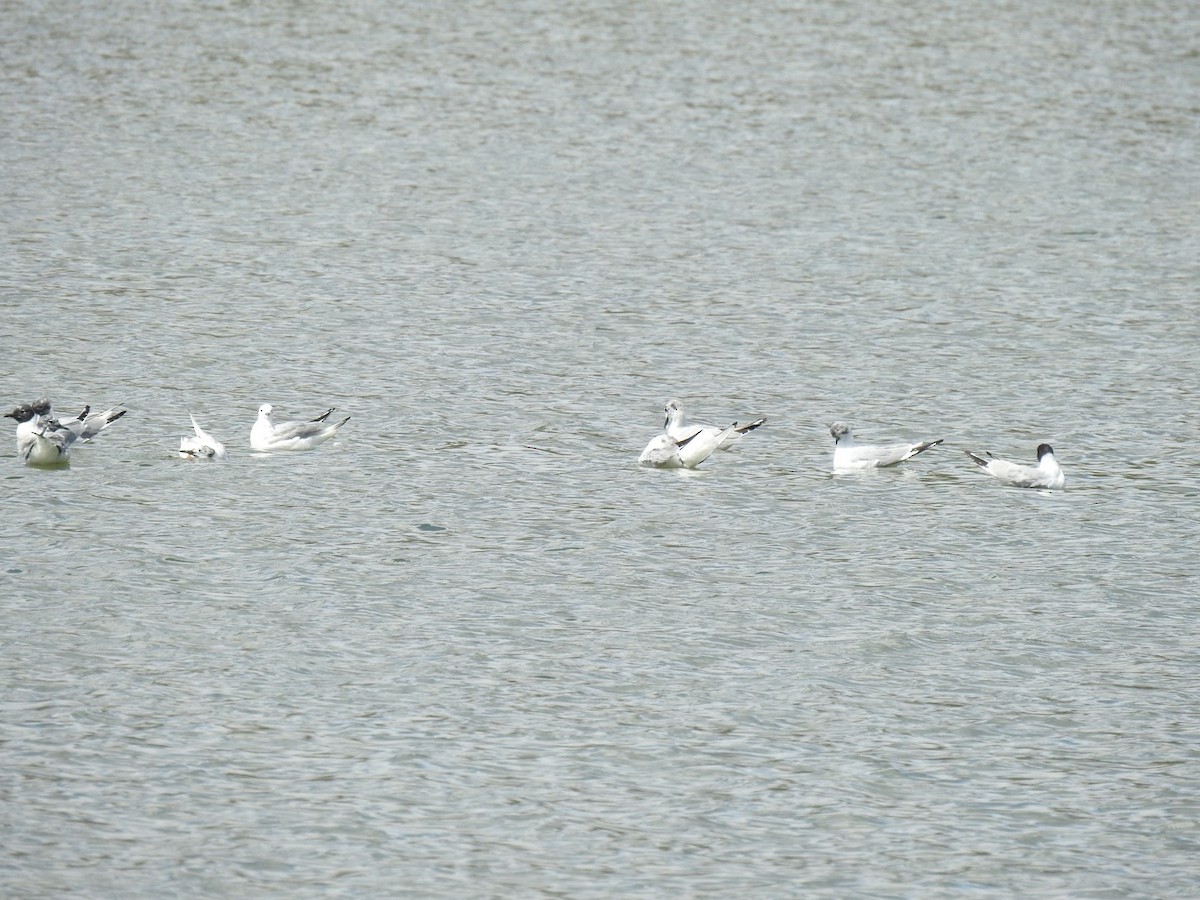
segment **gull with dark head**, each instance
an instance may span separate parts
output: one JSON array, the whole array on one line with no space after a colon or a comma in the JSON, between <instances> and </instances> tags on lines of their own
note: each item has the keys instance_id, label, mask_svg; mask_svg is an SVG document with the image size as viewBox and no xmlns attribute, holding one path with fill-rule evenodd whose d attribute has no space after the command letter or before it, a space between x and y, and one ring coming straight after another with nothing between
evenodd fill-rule
<instances>
[{"instance_id":1,"label":"gull with dark head","mask_svg":"<svg viewBox=\"0 0 1200 900\"><path fill-rule=\"evenodd\" d=\"M694 424L690 425L686 423L683 405L679 399L670 399L665 406L664 432L676 441L683 441L703 431L713 434L727 430L711 425ZM734 423L733 430L719 444L717 449L727 449L745 434L756 429L765 423L765 417L761 417L741 427Z\"/></svg>"},{"instance_id":2,"label":"gull with dark head","mask_svg":"<svg viewBox=\"0 0 1200 900\"><path fill-rule=\"evenodd\" d=\"M850 426L843 422L836 422L830 427L830 432L835 441L833 464L835 470L842 471L857 470L893 466L941 443L943 439L888 445L860 445L855 442Z\"/></svg>"},{"instance_id":3,"label":"gull with dark head","mask_svg":"<svg viewBox=\"0 0 1200 900\"><path fill-rule=\"evenodd\" d=\"M115 406L101 413L91 414L91 406L86 406L79 415L65 420L55 419L50 402L47 398L41 398L30 405L42 420L57 421L61 427L68 429L80 440L89 440L126 414L127 410Z\"/></svg>"},{"instance_id":4,"label":"gull with dark head","mask_svg":"<svg viewBox=\"0 0 1200 900\"><path fill-rule=\"evenodd\" d=\"M39 467L60 467L69 465L69 447L76 439L75 434L59 425L56 420L43 420L31 404L23 404L3 416L13 418L17 424L17 454L27 465Z\"/></svg>"},{"instance_id":5,"label":"gull with dark head","mask_svg":"<svg viewBox=\"0 0 1200 900\"><path fill-rule=\"evenodd\" d=\"M333 437L341 426L349 420L349 415L334 424L326 420L332 409L313 421L291 421L276 423L272 420L273 407L268 403L259 407L257 420L251 430L251 445L253 449L263 451L277 451L308 450L316 447Z\"/></svg>"},{"instance_id":6,"label":"gull with dark head","mask_svg":"<svg viewBox=\"0 0 1200 900\"><path fill-rule=\"evenodd\" d=\"M964 451L968 457L986 473L1009 485L1026 488L1059 489L1065 487L1065 475L1057 462L1053 449L1048 443L1041 443L1037 449L1038 462L1036 466L1023 465L994 457L990 452L981 456L969 451Z\"/></svg>"}]
</instances>

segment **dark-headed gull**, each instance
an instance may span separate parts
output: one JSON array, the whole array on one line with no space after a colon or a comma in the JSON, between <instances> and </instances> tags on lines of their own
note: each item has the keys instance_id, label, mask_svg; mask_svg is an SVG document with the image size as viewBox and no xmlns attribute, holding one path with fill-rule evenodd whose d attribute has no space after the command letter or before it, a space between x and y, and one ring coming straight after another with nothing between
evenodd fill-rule
<instances>
[{"instance_id":1,"label":"dark-headed gull","mask_svg":"<svg viewBox=\"0 0 1200 900\"><path fill-rule=\"evenodd\" d=\"M222 443L201 429L194 416L189 412L195 435L181 438L179 453L181 457L191 459L227 459L227 452Z\"/></svg>"},{"instance_id":2,"label":"dark-headed gull","mask_svg":"<svg viewBox=\"0 0 1200 900\"><path fill-rule=\"evenodd\" d=\"M57 421L60 426L69 430L80 440L89 440L117 420L126 415L127 411L116 406L101 413L91 414L89 405L76 417L65 420L55 420L49 399L42 398L30 404L36 414L44 420Z\"/></svg>"},{"instance_id":3,"label":"dark-headed gull","mask_svg":"<svg viewBox=\"0 0 1200 900\"><path fill-rule=\"evenodd\" d=\"M969 451L964 451L970 459L990 475L1009 485L1028 488L1061 489L1065 484L1065 476L1056 459L1053 449L1049 444L1043 443L1038 446L1037 451L1038 462L1036 466L1022 465L994 457L988 452L983 457Z\"/></svg>"},{"instance_id":4,"label":"dark-headed gull","mask_svg":"<svg viewBox=\"0 0 1200 900\"><path fill-rule=\"evenodd\" d=\"M30 404L24 404L4 415L17 421L17 451L19 456L27 465L45 467L69 465L69 446L77 439L74 433L62 427L54 420L43 420Z\"/></svg>"},{"instance_id":5,"label":"dark-headed gull","mask_svg":"<svg viewBox=\"0 0 1200 900\"><path fill-rule=\"evenodd\" d=\"M336 423L325 422L328 412L314 421L293 421L274 423L271 418L273 407L269 404L264 404L259 408L257 420L251 430L251 445L253 449L262 451L283 450L308 450L316 447L333 437L337 430L349 420L349 416Z\"/></svg>"},{"instance_id":6,"label":"dark-headed gull","mask_svg":"<svg viewBox=\"0 0 1200 900\"><path fill-rule=\"evenodd\" d=\"M725 430L711 425L686 424L683 404L677 399L671 399L666 403L664 432L677 441L683 441L702 431L716 433ZM765 424L765 417L754 420L745 426L734 426L733 431L719 443L718 449L727 449L743 435Z\"/></svg>"},{"instance_id":7,"label":"dark-headed gull","mask_svg":"<svg viewBox=\"0 0 1200 900\"><path fill-rule=\"evenodd\" d=\"M4 417L12 418L16 423L16 439L19 453L28 436L35 432L39 424L39 418L30 404L25 403L18 406L9 413L5 413Z\"/></svg>"},{"instance_id":8,"label":"dark-headed gull","mask_svg":"<svg viewBox=\"0 0 1200 900\"><path fill-rule=\"evenodd\" d=\"M682 440L678 440L665 433L659 434L650 441L639 457L639 464L660 468L694 468L708 458L729 435L738 427L736 422L724 429L716 430L700 429Z\"/></svg>"},{"instance_id":9,"label":"dark-headed gull","mask_svg":"<svg viewBox=\"0 0 1200 900\"><path fill-rule=\"evenodd\" d=\"M892 466L906 460L932 447L942 443L942 439L912 443L889 445L859 445L855 443L850 426L843 422L835 422L829 430L835 441L835 448L833 462L834 470L850 470Z\"/></svg>"}]
</instances>

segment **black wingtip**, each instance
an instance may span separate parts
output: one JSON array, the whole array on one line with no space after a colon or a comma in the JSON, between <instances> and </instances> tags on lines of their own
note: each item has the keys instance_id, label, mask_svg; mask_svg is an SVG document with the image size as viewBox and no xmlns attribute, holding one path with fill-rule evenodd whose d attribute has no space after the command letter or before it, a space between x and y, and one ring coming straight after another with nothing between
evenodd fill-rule
<instances>
[{"instance_id":1,"label":"black wingtip","mask_svg":"<svg viewBox=\"0 0 1200 900\"><path fill-rule=\"evenodd\" d=\"M978 456L970 451L964 450L964 453L974 462L981 467L986 468L988 461Z\"/></svg>"},{"instance_id":2,"label":"black wingtip","mask_svg":"<svg viewBox=\"0 0 1200 900\"><path fill-rule=\"evenodd\" d=\"M129 411L122 409L114 414L108 418L107 422L110 423L114 422L124 416Z\"/></svg>"}]
</instances>

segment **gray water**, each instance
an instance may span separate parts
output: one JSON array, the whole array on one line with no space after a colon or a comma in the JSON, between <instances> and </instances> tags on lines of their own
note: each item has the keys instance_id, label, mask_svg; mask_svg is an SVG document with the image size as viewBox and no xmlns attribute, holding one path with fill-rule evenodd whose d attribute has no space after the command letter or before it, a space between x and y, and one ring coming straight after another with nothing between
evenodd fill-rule
<instances>
[{"instance_id":1,"label":"gray water","mask_svg":"<svg viewBox=\"0 0 1200 900\"><path fill-rule=\"evenodd\" d=\"M1200 342L1200 20L1195 3L540 3L230 2L174 4L8 2L0 39L0 396L7 405L49 394L61 409L124 403L131 412L56 472L26 468L3 442L0 592L0 892L6 896L821 897L1196 897L1200 892L1196 358ZM640 470L635 461L673 395L710 422L766 416L767 425L692 473ZM248 432L261 402L294 419L335 407L353 417L334 442L308 454L252 454ZM946 439L897 470L832 477L828 424L848 419L864 440ZM974 469L963 448L1030 461L1039 442L1053 443L1069 483L1055 493L1009 489ZM190 411L231 448L226 465L175 459Z\"/></svg>"}]
</instances>

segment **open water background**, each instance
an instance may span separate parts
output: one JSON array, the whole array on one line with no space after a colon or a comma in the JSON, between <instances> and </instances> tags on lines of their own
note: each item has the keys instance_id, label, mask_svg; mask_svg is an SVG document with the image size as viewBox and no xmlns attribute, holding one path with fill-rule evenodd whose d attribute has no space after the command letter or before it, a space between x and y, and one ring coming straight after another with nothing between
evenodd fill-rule
<instances>
[{"instance_id":1,"label":"open water background","mask_svg":"<svg viewBox=\"0 0 1200 900\"><path fill-rule=\"evenodd\" d=\"M125 403L131 412L58 472L22 468L9 441L0 456L0 892L6 896L1193 897L1200 893L1200 741L1196 361L1200 340L1200 19L1195 2L625 3L28 2L5 2L0 48L0 392L6 405L49 394L60 409ZM768 417L767 425L693 474L640 470L634 461L675 395L701 420ZM299 418L336 406L353 417L337 441L309 454L251 454L248 432L261 402ZM945 437L944 445L895 470L832 478L828 424L842 418L866 441ZM1030 460L1039 441L1052 442L1069 478L1061 493L1010 490L973 470L964 447ZM225 466L174 459L190 410L232 450Z\"/></svg>"}]
</instances>

